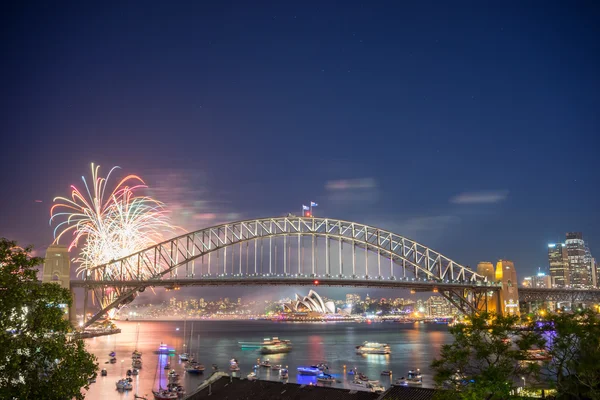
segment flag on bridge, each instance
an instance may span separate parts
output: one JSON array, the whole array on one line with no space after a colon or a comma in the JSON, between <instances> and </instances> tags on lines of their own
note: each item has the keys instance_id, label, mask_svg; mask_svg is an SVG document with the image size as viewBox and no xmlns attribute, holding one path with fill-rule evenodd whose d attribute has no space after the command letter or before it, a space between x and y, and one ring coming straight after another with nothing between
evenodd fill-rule
<instances>
[{"instance_id":1,"label":"flag on bridge","mask_svg":"<svg viewBox=\"0 0 600 400\"><path fill-rule=\"evenodd\" d=\"M303 211L306 211L311 209L307 206L303 205L302 206Z\"/></svg>"},{"instance_id":2,"label":"flag on bridge","mask_svg":"<svg viewBox=\"0 0 600 400\"><path fill-rule=\"evenodd\" d=\"M316 207L319 205L316 203L311 201L311 207Z\"/></svg>"}]
</instances>

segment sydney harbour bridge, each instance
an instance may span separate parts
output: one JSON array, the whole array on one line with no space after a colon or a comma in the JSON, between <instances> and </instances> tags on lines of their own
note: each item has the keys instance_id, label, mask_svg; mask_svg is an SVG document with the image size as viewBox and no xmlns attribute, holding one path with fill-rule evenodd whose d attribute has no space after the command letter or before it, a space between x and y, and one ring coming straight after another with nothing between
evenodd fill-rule
<instances>
[{"instance_id":1,"label":"sydney harbour bridge","mask_svg":"<svg viewBox=\"0 0 600 400\"><path fill-rule=\"evenodd\" d=\"M139 292L151 287L269 285L370 287L408 289L414 292L426 291L439 293L465 314L491 309L502 312L501 300L503 291L508 290L506 281L491 281L477 272L422 244L390 231L354 222L318 217L301 217L289 215L227 223L184 234L125 257L90 269L83 279L70 281L70 288L84 287L86 306L89 291L102 308L84 322L87 327L108 312L131 302ZM588 302L600 300L600 290L585 291L519 288L519 295L523 301L539 301L543 300Z\"/></svg>"}]
</instances>

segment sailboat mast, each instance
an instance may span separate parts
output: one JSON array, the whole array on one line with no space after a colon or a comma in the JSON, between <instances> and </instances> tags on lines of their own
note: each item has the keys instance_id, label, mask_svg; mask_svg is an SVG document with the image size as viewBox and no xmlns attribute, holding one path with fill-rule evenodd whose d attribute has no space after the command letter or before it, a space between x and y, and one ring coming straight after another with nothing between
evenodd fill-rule
<instances>
[{"instance_id":1,"label":"sailboat mast","mask_svg":"<svg viewBox=\"0 0 600 400\"><path fill-rule=\"evenodd\" d=\"M193 334L194 323L192 321L192 324L190 336L190 341L188 345L188 349L190 350L187 350L191 352L192 344L192 340ZM190 352L190 355L191 357L191 353Z\"/></svg>"}]
</instances>

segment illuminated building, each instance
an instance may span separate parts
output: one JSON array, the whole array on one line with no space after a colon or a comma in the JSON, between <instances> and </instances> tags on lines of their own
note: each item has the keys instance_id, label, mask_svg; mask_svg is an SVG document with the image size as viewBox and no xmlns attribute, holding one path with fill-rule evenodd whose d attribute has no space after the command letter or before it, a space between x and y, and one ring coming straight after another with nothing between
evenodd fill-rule
<instances>
[{"instance_id":1,"label":"illuminated building","mask_svg":"<svg viewBox=\"0 0 600 400\"><path fill-rule=\"evenodd\" d=\"M346 303L351 305L360 303L361 299L360 295L356 294L346 294Z\"/></svg>"},{"instance_id":2,"label":"illuminated building","mask_svg":"<svg viewBox=\"0 0 600 400\"><path fill-rule=\"evenodd\" d=\"M559 243L553 243L548 245L548 256L550 272L553 287L558 288L569 287L570 283L569 264L565 244Z\"/></svg>"},{"instance_id":3,"label":"illuminated building","mask_svg":"<svg viewBox=\"0 0 600 400\"><path fill-rule=\"evenodd\" d=\"M591 258L589 250L586 246L581 232L570 232L566 234L566 241L565 241L568 260L571 287L576 288L589 288L592 284L591 269L590 260Z\"/></svg>"},{"instance_id":4,"label":"illuminated building","mask_svg":"<svg viewBox=\"0 0 600 400\"><path fill-rule=\"evenodd\" d=\"M502 284L502 288L500 291L500 303L501 311L504 315L517 314L519 313L519 303L516 271L513 262L508 260L501 260L496 263L495 281Z\"/></svg>"},{"instance_id":5,"label":"illuminated building","mask_svg":"<svg viewBox=\"0 0 600 400\"><path fill-rule=\"evenodd\" d=\"M534 276L524 277L522 284L523 287L538 288L552 288L551 281L551 277L542 272L538 272L538 274Z\"/></svg>"},{"instance_id":6,"label":"illuminated building","mask_svg":"<svg viewBox=\"0 0 600 400\"><path fill-rule=\"evenodd\" d=\"M324 302L320 296L314 291L310 290L307 296L302 297L297 294L295 296L295 300L289 303L283 304L284 312L290 313L305 312L312 312L322 314L334 314L336 311L335 305L332 301Z\"/></svg>"}]
</instances>

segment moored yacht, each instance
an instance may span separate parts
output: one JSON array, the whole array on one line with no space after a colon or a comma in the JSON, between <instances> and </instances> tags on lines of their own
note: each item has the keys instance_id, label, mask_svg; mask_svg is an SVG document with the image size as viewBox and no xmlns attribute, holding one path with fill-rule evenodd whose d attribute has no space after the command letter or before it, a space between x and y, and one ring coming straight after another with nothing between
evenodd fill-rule
<instances>
[{"instance_id":1,"label":"moored yacht","mask_svg":"<svg viewBox=\"0 0 600 400\"><path fill-rule=\"evenodd\" d=\"M356 347L357 351L357 354L380 354L384 355L386 354L390 354L391 352L389 345L375 342L369 342L365 341L362 345Z\"/></svg>"},{"instance_id":2,"label":"moored yacht","mask_svg":"<svg viewBox=\"0 0 600 400\"><path fill-rule=\"evenodd\" d=\"M124 378L122 379L121 379L116 382L116 386L117 390L121 390L125 391L132 390L133 387L130 381L130 379Z\"/></svg>"},{"instance_id":3,"label":"moored yacht","mask_svg":"<svg viewBox=\"0 0 600 400\"><path fill-rule=\"evenodd\" d=\"M394 384L396 385L409 386L418 386L422 385L422 376L419 369L415 369L417 370L412 370L408 371L408 373L406 377L402 377L396 380Z\"/></svg>"},{"instance_id":4,"label":"moored yacht","mask_svg":"<svg viewBox=\"0 0 600 400\"><path fill-rule=\"evenodd\" d=\"M232 359L231 361L230 359L230 365L229 370L232 372L236 372L240 371L240 368L237 360L236 359Z\"/></svg>"},{"instance_id":5,"label":"moored yacht","mask_svg":"<svg viewBox=\"0 0 600 400\"><path fill-rule=\"evenodd\" d=\"M303 375L319 375L322 371L316 366L301 366L297 368L298 374Z\"/></svg>"}]
</instances>

